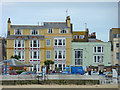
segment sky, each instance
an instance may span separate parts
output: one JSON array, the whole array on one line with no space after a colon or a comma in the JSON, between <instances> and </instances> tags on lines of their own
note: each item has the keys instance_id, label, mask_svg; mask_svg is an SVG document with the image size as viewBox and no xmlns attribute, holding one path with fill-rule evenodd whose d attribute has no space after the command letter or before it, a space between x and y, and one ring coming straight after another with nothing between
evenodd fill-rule
<instances>
[{"instance_id":1,"label":"sky","mask_svg":"<svg viewBox=\"0 0 120 90\"><path fill-rule=\"evenodd\" d=\"M118 3L116 2L55 2L16 2L6 2L2 3L2 30L0 31L0 35L6 36L5 35L7 32L7 22L8 18L11 18L11 24L14 25L37 25L39 21L40 25L43 22L52 22L50 21L57 22L64 22L66 18L66 15L67 15L69 15L71 19L71 23L73 24L73 30L76 31L81 31L85 30L85 23L87 23L87 28L89 28L89 31L92 32L96 32L97 36L97 38L104 41L108 41L109 39L109 30L112 28L118 28ZM66 9L69 12L66 14Z\"/></svg>"}]
</instances>

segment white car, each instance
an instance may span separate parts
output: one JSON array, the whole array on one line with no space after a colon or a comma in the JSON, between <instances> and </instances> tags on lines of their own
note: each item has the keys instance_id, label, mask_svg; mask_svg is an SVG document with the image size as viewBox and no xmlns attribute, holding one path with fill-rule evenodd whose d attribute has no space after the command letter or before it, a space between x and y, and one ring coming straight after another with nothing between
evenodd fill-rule
<instances>
[{"instance_id":1,"label":"white car","mask_svg":"<svg viewBox=\"0 0 120 90\"><path fill-rule=\"evenodd\" d=\"M91 71L91 75L98 75L100 74L96 71ZM89 75L88 72L83 75Z\"/></svg>"}]
</instances>

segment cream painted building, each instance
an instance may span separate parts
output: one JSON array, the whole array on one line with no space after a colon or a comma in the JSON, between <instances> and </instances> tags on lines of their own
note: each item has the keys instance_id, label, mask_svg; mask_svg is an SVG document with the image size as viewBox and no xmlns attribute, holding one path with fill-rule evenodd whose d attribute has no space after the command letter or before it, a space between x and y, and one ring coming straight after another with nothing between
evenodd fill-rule
<instances>
[{"instance_id":1,"label":"cream painted building","mask_svg":"<svg viewBox=\"0 0 120 90\"><path fill-rule=\"evenodd\" d=\"M18 55L20 59L19 60L24 62L27 64L31 64L34 66L28 69L31 71L41 72L41 67L44 66L44 61L49 60L55 61L53 67L51 64L50 69L52 69L53 70L58 67L62 70L63 70L66 65L70 65L71 57L71 47L72 29L72 25L70 22L70 18L68 15L65 22L44 22L43 25L12 25L11 22L10 17L8 20L8 27L7 44L7 59L8 59L13 55Z\"/></svg>"},{"instance_id":2,"label":"cream painted building","mask_svg":"<svg viewBox=\"0 0 120 90\"><path fill-rule=\"evenodd\" d=\"M111 49L112 53L112 63L113 65L120 64L120 28L112 28L110 31L110 41L112 45Z\"/></svg>"}]
</instances>

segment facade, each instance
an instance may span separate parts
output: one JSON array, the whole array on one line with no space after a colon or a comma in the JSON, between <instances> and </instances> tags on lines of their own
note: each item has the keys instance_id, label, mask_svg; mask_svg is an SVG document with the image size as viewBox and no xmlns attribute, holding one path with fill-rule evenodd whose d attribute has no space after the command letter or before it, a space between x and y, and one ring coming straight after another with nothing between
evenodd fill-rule
<instances>
[{"instance_id":1,"label":"facade","mask_svg":"<svg viewBox=\"0 0 120 90\"><path fill-rule=\"evenodd\" d=\"M6 59L6 39L2 37L0 37L0 61L2 61Z\"/></svg>"},{"instance_id":2,"label":"facade","mask_svg":"<svg viewBox=\"0 0 120 90\"><path fill-rule=\"evenodd\" d=\"M88 36L89 32L87 27L86 31L73 31L72 34L72 41L75 42L88 42Z\"/></svg>"},{"instance_id":3,"label":"facade","mask_svg":"<svg viewBox=\"0 0 120 90\"><path fill-rule=\"evenodd\" d=\"M78 41L73 39L72 44L72 65L75 66L83 66L84 70L85 70L90 66L97 66L101 64L105 66L110 66L112 62L110 55L111 57L111 43L109 42L103 42L99 40L97 40L95 35L93 32L93 34L88 36L88 42L82 42L78 40Z\"/></svg>"},{"instance_id":4,"label":"facade","mask_svg":"<svg viewBox=\"0 0 120 90\"><path fill-rule=\"evenodd\" d=\"M120 63L120 28L112 28L110 31L110 41L112 45L111 49L112 53L112 65L116 65Z\"/></svg>"},{"instance_id":5,"label":"facade","mask_svg":"<svg viewBox=\"0 0 120 90\"><path fill-rule=\"evenodd\" d=\"M54 65L50 65L50 69L52 69L52 70L58 67L62 70L63 70L65 66L70 64L71 56L71 47L72 29L72 25L70 22L70 18L68 15L65 22L44 22L43 25L11 25L11 21L9 17L8 22L8 28L7 45L7 59L11 59L9 58L13 55L18 55L21 61L25 62L26 64L30 64L29 63L33 65L34 66L28 69L31 71L41 72L41 67L44 66L44 61L49 60L50 60L54 61Z\"/></svg>"}]
</instances>

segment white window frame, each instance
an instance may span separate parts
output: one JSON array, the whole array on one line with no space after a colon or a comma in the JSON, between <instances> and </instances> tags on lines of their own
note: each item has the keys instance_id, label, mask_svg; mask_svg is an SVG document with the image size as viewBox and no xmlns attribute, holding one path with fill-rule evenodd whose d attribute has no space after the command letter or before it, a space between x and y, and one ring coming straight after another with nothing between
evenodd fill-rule
<instances>
[{"instance_id":1,"label":"white window frame","mask_svg":"<svg viewBox=\"0 0 120 90\"><path fill-rule=\"evenodd\" d=\"M62 34L67 34L68 32L67 31L69 31L65 28L63 28L61 29L59 29L59 33ZM65 31L66 29L66 33L62 33L60 32L64 29Z\"/></svg>"},{"instance_id":2,"label":"white window frame","mask_svg":"<svg viewBox=\"0 0 120 90\"><path fill-rule=\"evenodd\" d=\"M30 40L30 48L35 48L40 48L40 40L38 39L34 39L32 40ZM37 47L34 47L34 42L33 44L34 41L35 40L36 40L37 44ZM32 47L31 46L31 41L32 43Z\"/></svg>"},{"instance_id":3,"label":"white window frame","mask_svg":"<svg viewBox=\"0 0 120 90\"><path fill-rule=\"evenodd\" d=\"M47 59L51 59L51 50L46 50L46 59ZM47 55L48 57L47 52L50 52L50 57L48 58Z\"/></svg>"},{"instance_id":4,"label":"white window frame","mask_svg":"<svg viewBox=\"0 0 120 90\"><path fill-rule=\"evenodd\" d=\"M16 32L18 29L14 29L14 35L22 35L22 31L24 30L20 29L19 30L21 31L21 34L16 34Z\"/></svg>"},{"instance_id":5,"label":"white window frame","mask_svg":"<svg viewBox=\"0 0 120 90\"><path fill-rule=\"evenodd\" d=\"M53 28L48 28L47 33L52 34L53 33ZM49 29L52 30L52 33L51 33L51 30L50 33L49 33Z\"/></svg>"},{"instance_id":6,"label":"white window frame","mask_svg":"<svg viewBox=\"0 0 120 90\"><path fill-rule=\"evenodd\" d=\"M32 29L34 30L31 30L31 35L37 35L39 34L39 30ZM35 34L32 34L32 31L36 31L35 32ZM37 34L36 33L37 30Z\"/></svg>"},{"instance_id":7,"label":"white window frame","mask_svg":"<svg viewBox=\"0 0 120 90\"><path fill-rule=\"evenodd\" d=\"M54 40L53 45L56 46L66 46L66 39L65 38L54 38ZM62 45L58 45L60 39L62 40ZM57 45L55 45L55 40L57 40ZM65 45L63 45L63 40L65 40Z\"/></svg>"},{"instance_id":8,"label":"white window frame","mask_svg":"<svg viewBox=\"0 0 120 90\"><path fill-rule=\"evenodd\" d=\"M40 60L40 50L30 50L30 52L29 53L30 55L29 55L30 60ZM37 52L37 58L34 58L34 52ZM31 58L32 55L32 58ZM31 55L31 54L33 54Z\"/></svg>"},{"instance_id":9,"label":"white window frame","mask_svg":"<svg viewBox=\"0 0 120 90\"><path fill-rule=\"evenodd\" d=\"M80 65L83 65L83 50L75 50L75 65L77 65L78 65L78 63L76 64L76 59L78 60L79 59L81 60ZM77 51L80 51L82 54L82 59L80 56L80 58L76 58L76 54ZM77 55L78 55L78 54L77 53Z\"/></svg>"},{"instance_id":10,"label":"white window frame","mask_svg":"<svg viewBox=\"0 0 120 90\"><path fill-rule=\"evenodd\" d=\"M15 40L14 41L14 48L21 48L25 48L25 40L17 39ZM18 43L20 40L21 46L22 47L18 47ZM15 46L16 43L16 47ZM24 46L23 47L23 45L24 45Z\"/></svg>"},{"instance_id":11,"label":"white window frame","mask_svg":"<svg viewBox=\"0 0 120 90\"><path fill-rule=\"evenodd\" d=\"M77 39L79 37L77 35L73 35L73 39Z\"/></svg>"},{"instance_id":12,"label":"white window frame","mask_svg":"<svg viewBox=\"0 0 120 90\"><path fill-rule=\"evenodd\" d=\"M86 37L83 35L79 35L79 39L84 39Z\"/></svg>"},{"instance_id":13,"label":"white window frame","mask_svg":"<svg viewBox=\"0 0 120 90\"><path fill-rule=\"evenodd\" d=\"M17 55L18 57L18 52L22 53L21 54L20 56L22 57L18 59L21 60L25 60L25 50L14 50L14 55ZM23 57L24 55L24 59Z\"/></svg>"},{"instance_id":14,"label":"white window frame","mask_svg":"<svg viewBox=\"0 0 120 90\"><path fill-rule=\"evenodd\" d=\"M100 63L104 63L104 56L105 55L94 55L93 58L93 63ZM103 61L102 59L103 62L100 62L100 59L99 62L98 61L98 56L101 58L102 56L103 58L102 57ZM95 62L95 58L94 57L96 56L96 62Z\"/></svg>"},{"instance_id":15,"label":"white window frame","mask_svg":"<svg viewBox=\"0 0 120 90\"><path fill-rule=\"evenodd\" d=\"M54 59L57 60L65 60L66 58L66 50L59 50L54 50ZM62 58L59 58L59 51L61 51ZM55 58L55 51L57 52L57 58ZM64 51L65 51L65 58L63 58L63 55Z\"/></svg>"},{"instance_id":16,"label":"white window frame","mask_svg":"<svg viewBox=\"0 0 120 90\"><path fill-rule=\"evenodd\" d=\"M46 39L46 46L52 46L51 45L51 40L52 39ZM50 40L49 42L50 44L48 45L47 44L48 40Z\"/></svg>"},{"instance_id":17,"label":"white window frame","mask_svg":"<svg viewBox=\"0 0 120 90\"><path fill-rule=\"evenodd\" d=\"M98 46L94 46L93 48L93 52L96 53L100 53L104 53L104 46ZM98 47L101 47L101 52L98 52ZM96 47L96 52L95 51L95 47Z\"/></svg>"}]
</instances>

